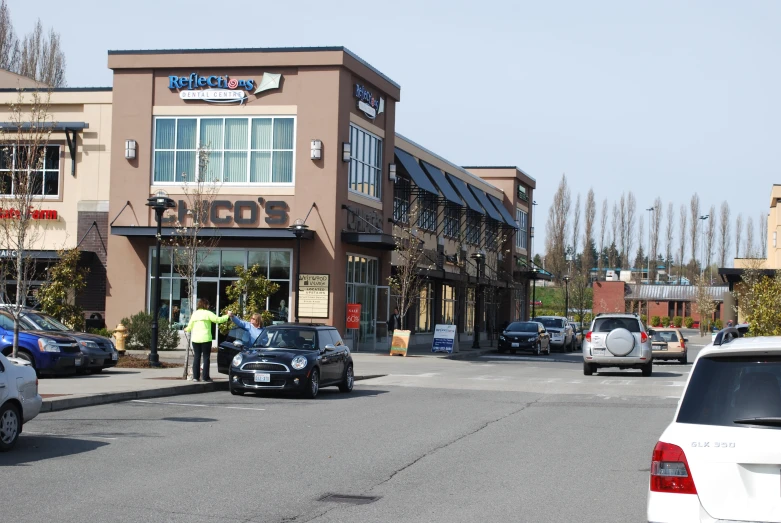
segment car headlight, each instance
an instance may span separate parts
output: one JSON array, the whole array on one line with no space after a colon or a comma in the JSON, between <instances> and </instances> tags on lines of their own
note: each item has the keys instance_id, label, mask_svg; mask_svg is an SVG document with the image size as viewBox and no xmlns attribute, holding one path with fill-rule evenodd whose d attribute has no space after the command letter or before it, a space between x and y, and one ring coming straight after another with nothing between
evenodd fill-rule
<instances>
[{"instance_id":1,"label":"car headlight","mask_svg":"<svg viewBox=\"0 0 781 523\"><path fill-rule=\"evenodd\" d=\"M94 349L99 349L99 347L96 342L90 341L81 341L78 343L84 347Z\"/></svg>"},{"instance_id":2,"label":"car headlight","mask_svg":"<svg viewBox=\"0 0 781 523\"><path fill-rule=\"evenodd\" d=\"M239 367L241 364L243 360L243 355L240 353L235 355L232 361L232 365L235 367Z\"/></svg>"},{"instance_id":3,"label":"car headlight","mask_svg":"<svg viewBox=\"0 0 781 523\"><path fill-rule=\"evenodd\" d=\"M538 340L538 337L536 336L531 336L533 337L529 337L528 340L529 342L533 342Z\"/></svg>"},{"instance_id":4,"label":"car headlight","mask_svg":"<svg viewBox=\"0 0 781 523\"><path fill-rule=\"evenodd\" d=\"M39 338L38 343L40 351L45 352L53 352L57 353L61 352L59 347L54 340L49 339L45 338Z\"/></svg>"},{"instance_id":5,"label":"car headlight","mask_svg":"<svg viewBox=\"0 0 781 523\"><path fill-rule=\"evenodd\" d=\"M308 362L306 357L302 356L297 356L292 360L291 365L295 370L300 370L304 369L307 365Z\"/></svg>"},{"instance_id":6,"label":"car headlight","mask_svg":"<svg viewBox=\"0 0 781 523\"><path fill-rule=\"evenodd\" d=\"M499 335L499 340L501 341L505 341L506 339L504 335Z\"/></svg>"}]
</instances>

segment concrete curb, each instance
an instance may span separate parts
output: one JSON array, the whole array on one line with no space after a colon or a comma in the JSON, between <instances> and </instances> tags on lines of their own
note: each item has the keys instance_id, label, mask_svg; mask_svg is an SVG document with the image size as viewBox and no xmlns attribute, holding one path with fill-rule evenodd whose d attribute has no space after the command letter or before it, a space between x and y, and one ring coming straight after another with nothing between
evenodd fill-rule
<instances>
[{"instance_id":1,"label":"concrete curb","mask_svg":"<svg viewBox=\"0 0 781 523\"><path fill-rule=\"evenodd\" d=\"M458 360L470 359L474 357L478 357L483 355L497 352L497 348L493 347L489 347L476 350L471 350L464 352L460 352L444 356L445 359Z\"/></svg>"},{"instance_id":2,"label":"concrete curb","mask_svg":"<svg viewBox=\"0 0 781 523\"><path fill-rule=\"evenodd\" d=\"M222 381L209 383L187 384L170 387L113 393L97 394L89 396L44 399L40 412L51 412L98 405L114 403L138 399L144 399L219 391L228 389L228 381Z\"/></svg>"}]
</instances>

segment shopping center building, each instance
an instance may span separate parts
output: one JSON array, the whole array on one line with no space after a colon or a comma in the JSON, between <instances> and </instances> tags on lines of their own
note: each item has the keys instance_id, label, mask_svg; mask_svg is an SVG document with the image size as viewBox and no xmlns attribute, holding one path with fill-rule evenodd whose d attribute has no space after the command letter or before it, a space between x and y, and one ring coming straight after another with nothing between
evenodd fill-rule
<instances>
[{"instance_id":1,"label":"shopping center building","mask_svg":"<svg viewBox=\"0 0 781 523\"><path fill-rule=\"evenodd\" d=\"M467 342L475 328L492 330L506 321L528 317L529 281L536 273L531 265L532 207L535 180L515 167L483 167L463 168L395 132L396 105L400 100L400 86L345 48L321 48L147 51L109 51L108 64L113 73L113 89L54 89L51 110L56 113L51 144L56 150L57 189L41 196L59 218L41 251L76 245L94 255L106 272L101 285L91 286L104 300L84 309L104 312L109 328L136 312L152 309L157 222L147 200L162 191L175 202L161 222L160 314L182 323L190 313L187 287L172 258L172 244L193 219L193 190L199 180L216 192L207 213L199 218L205 246L197 277L196 297L208 299L213 310L222 311L227 303L226 289L237 277L236 267L261 266L263 274L280 286L266 304L277 320L296 320L296 273L300 271L299 321L331 324L345 332L347 303L361 303L360 330L345 335L362 350L388 348L387 320L396 302L387 281L403 263L396 245L404 231L416 235L425 254L416 269L425 282L405 320L419 343L428 343L435 324L452 322ZM292 225L306 225L299 242ZM16 90L10 89L0 94L10 99Z\"/></svg>"}]
</instances>

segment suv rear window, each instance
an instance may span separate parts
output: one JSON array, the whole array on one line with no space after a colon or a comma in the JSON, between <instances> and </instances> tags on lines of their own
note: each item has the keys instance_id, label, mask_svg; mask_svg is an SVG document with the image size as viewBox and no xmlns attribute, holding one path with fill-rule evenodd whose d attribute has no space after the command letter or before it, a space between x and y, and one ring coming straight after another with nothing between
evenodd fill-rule
<instances>
[{"instance_id":1,"label":"suv rear window","mask_svg":"<svg viewBox=\"0 0 781 523\"><path fill-rule=\"evenodd\" d=\"M748 425L733 423L738 419L770 417L781 417L781 356L742 356L732 357L702 358L697 362L681 405L677 422L682 423L736 427L744 427Z\"/></svg>"},{"instance_id":2,"label":"suv rear window","mask_svg":"<svg viewBox=\"0 0 781 523\"><path fill-rule=\"evenodd\" d=\"M630 318L609 318L599 318L595 320L593 331L596 332L609 332L615 329L623 328L633 333L637 333L641 332L640 322L636 319Z\"/></svg>"},{"instance_id":3,"label":"suv rear window","mask_svg":"<svg viewBox=\"0 0 781 523\"><path fill-rule=\"evenodd\" d=\"M549 328L564 328L565 324L564 320L553 318L536 318L534 321L542 323L544 327Z\"/></svg>"}]
</instances>

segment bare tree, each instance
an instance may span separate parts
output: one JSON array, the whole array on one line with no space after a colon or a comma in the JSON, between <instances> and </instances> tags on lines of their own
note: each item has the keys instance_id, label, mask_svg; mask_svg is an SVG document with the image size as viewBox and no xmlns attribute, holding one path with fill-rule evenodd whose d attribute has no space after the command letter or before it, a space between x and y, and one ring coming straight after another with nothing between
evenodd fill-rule
<instances>
[{"instance_id":1,"label":"bare tree","mask_svg":"<svg viewBox=\"0 0 781 523\"><path fill-rule=\"evenodd\" d=\"M700 206L699 195L695 192L690 201L690 215L691 219L690 226L690 235L692 258L696 263L697 257L696 256L699 238L699 228Z\"/></svg>"},{"instance_id":2,"label":"bare tree","mask_svg":"<svg viewBox=\"0 0 781 523\"><path fill-rule=\"evenodd\" d=\"M592 249L594 243L594 222L596 218L596 206L593 188L590 188L587 194L585 205L584 216L585 221L584 230L584 245L582 263L587 282L589 279L589 275L594 263Z\"/></svg>"},{"instance_id":3,"label":"bare tree","mask_svg":"<svg viewBox=\"0 0 781 523\"><path fill-rule=\"evenodd\" d=\"M672 202L669 201L667 211L667 220L665 232L665 264L668 281L672 270L672 263L673 251L672 251L674 236L674 206Z\"/></svg>"},{"instance_id":4,"label":"bare tree","mask_svg":"<svg viewBox=\"0 0 781 523\"><path fill-rule=\"evenodd\" d=\"M623 233L624 243L623 247L626 266L628 267L631 263L631 254L634 244L634 233L636 218L636 200L634 195L630 190L627 195L624 211L625 215L624 220L624 229Z\"/></svg>"},{"instance_id":5,"label":"bare tree","mask_svg":"<svg viewBox=\"0 0 781 523\"><path fill-rule=\"evenodd\" d=\"M620 218L620 211L615 201L612 210L611 226L612 240L611 244L615 244L617 250L622 248L619 242ZM612 249L609 249L609 261L610 269L615 269L618 264Z\"/></svg>"},{"instance_id":6,"label":"bare tree","mask_svg":"<svg viewBox=\"0 0 781 523\"><path fill-rule=\"evenodd\" d=\"M757 258L754 248L754 229L753 218L749 216L746 222L746 237L745 258Z\"/></svg>"},{"instance_id":7,"label":"bare tree","mask_svg":"<svg viewBox=\"0 0 781 523\"><path fill-rule=\"evenodd\" d=\"M678 252L679 260L679 271L678 280L679 284L682 283L684 259L685 261L687 234L686 236L687 222L687 218L688 218L686 206L681 203L679 219L679 248Z\"/></svg>"},{"instance_id":8,"label":"bare tree","mask_svg":"<svg viewBox=\"0 0 781 523\"><path fill-rule=\"evenodd\" d=\"M727 259L727 254L730 247L731 238L730 233L730 208L727 201L723 201L720 208L719 229L719 257L720 267L726 267Z\"/></svg>"},{"instance_id":9,"label":"bare tree","mask_svg":"<svg viewBox=\"0 0 781 523\"><path fill-rule=\"evenodd\" d=\"M735 242L736 251L735 256L736 258L740 258L740 252L742 244L743 222L743 218L742 213L739 213L736 220L735 225L735 235L736 233Z\"/></svg>"},{"instance_id":10,"label":"bare tree","mask_svg":"<svg viewBox=\"0 0 781 523\"><path fill-rule=\"evenodd\" d=\"M16 69L19 58L19 41L15 33L6 0L0 0L0 68L12 71Z\"/></svg>"},{"instance_id":11,"label":"bare tree","mask_svg":"<svg viewBox=\"0 0 781 523\"><path fill-rule=\"evenodd\" d=\"M644 227L644 216L641 214L638 221L638 247L636 257L631 267L637 269L636 283L639 283L642 278L642 270L645 264L644 258L645 254L645 251L643 247Z\"/></svg>"},{"instance_id":12,"label":"bare tree","mask_svg":"<svg viewBox=\"0 0 781 523\"><path fill-rule=\"evenodd\" d=\"M181 173L179 180L183 198L179 203L187 209L178 209L179 213L174 222L175 233L168 242L173 248L172 260L176 270L185 281L188 299L181 303L178 323L187 323L191 314L196 310L196 276L204 262L219 242L219 237L205 237L201 234L204 227L208 226L210 207L219 192L221 181L207 178L209 159L208 150L202 146L197 152L197 173ZM186 378L191 369L189 363L191 355L190 333L186 332L187 346L183 377ZM237 315L242 316L242 311L236 311ZM171 321L178 321L175 317Z\"/></svg>"},{"instance_id":13,"label":"bare tree","mask_svg":"<svg viewBox=\"0 0 781 523\"><path fill-rule=\"evenodd\" d=\"M66 85L65 72L66 63L64 53L61 48L60 35L52 29L46 34L39 18L33 31L22 39L17 69L17 73L52 87L62 87Z\"/></svg>"},{"instance_id":14,"label":"bare tree","mask_svg":"<svg viewBox=\"0 0 781 523\"><path fill-rule=\"evenodd\" d=\"M598 261L597 265L598 269L598 277L601 278L603 266L603 251L605 247L605 237L608 218L608 206L607 199L603 199L602 210L600 221L600 238L598 252Z\"/></svg>"},{"instance_id":15,"label":"bare tree","mask_svg":"<svg viewBox=\"0 0 781 523\"><path fill-rule=\"evenodd\" d=\"M416 303L425 280L420 274L420 268L426 265L430 267L422 238L423 231L417 227L419 213L421 209L420 205L415 205L410 207L407 221L394 221L394 236L396 247L394 253L394 273L388 277L388 284L395 297L394 306L399 308L402 330L405 326L407 313L414 303ZM475 329L479 321L475 318Z\"/></svg>"},{"instance_id":16,"label":"bare tree","mask_svg":"<svg viewBox=\"0 0 781 523\"><path fill-rule=\"evenodd\" d=\"M651 243L649 255L650 265L649 281L655 280L655 276L656 270L659 245L662 216L662 202L660 197L657 197L654 202L651 220L649 227L651 238Z\"/></svg>"},{"instance_id":17,"label":"bare tree","mask_svg":"<svg viewBox=\"0 0 781 523\"><path fill-rule=\"evenodd\" d=\"M579 244L581 208L581 197L579 192L576 198L573 217L572 224L572 256L576 257L578 253Z\"/></svg>"},{"instance_id":18,"label":"bare tree","mask_svg":"<svg viewBox=\"0 0 781 523\"><path fill-rule=\"evenodd\" d=\"M716 220L715 207L713 204L709 210L709 214L710 218L707 220L708 224L705 233L705 238L706 250L705 257L706 259L704 268L708 268L711 266L714 248L714 244L716 235Z\"/></svg>"},{"instance_id":19,"label":"bare tree","mask_svg":"<svg viewBox=\"0 0 781 523\"><path fill-rule=\"evenodd\" d=\"M565 260L566 238L568 222L571 204L571 193L567 183L566 175L563 174L550 209L546 229L546 238L548 245L548 251L546 257L546 262L548 263L549 271L553 273L557 279L563 278L566 265Z\"/></svg>"},{"instance_id":20,"label":"bare tree","mask_svg":"<svg viewBox=\"0 0 781 523\"><path fill-rule=\"evenodd\" d=\"M758 224L759 228L758 248L757 249L760 254L760 258L766 258L767 254L768 234L768 214L764 211L760 211L759 220Z\"/></svg>"},{"instance_id":21,"label":"bare tree","mask_svg":"<svg viewBox=\"0 0 781 523\"><path fill-rule=\"evenodd\" d=\"M40 220L43 191L43 177L41 173L47 154L53 153L48 147L53 122L50 113L50 93L37 91L29 93L19 91L16 102L9 104L9 125L0 129L0 155L7 170L0 179L3 194L11 194L4 197L3 212L0 222L0 232L13 255L7 268L16 286L12 300L4 279L2 283L3 302L11 304L6 309L14 318L13 357L17 357L20 321L35 273L35 261L32 257L32 250L40 247L45 237L48 220Z\"/></svg>"}]
</instances>

